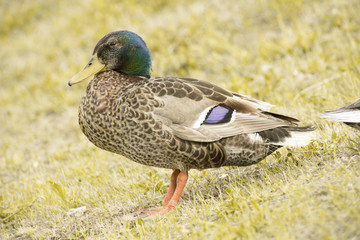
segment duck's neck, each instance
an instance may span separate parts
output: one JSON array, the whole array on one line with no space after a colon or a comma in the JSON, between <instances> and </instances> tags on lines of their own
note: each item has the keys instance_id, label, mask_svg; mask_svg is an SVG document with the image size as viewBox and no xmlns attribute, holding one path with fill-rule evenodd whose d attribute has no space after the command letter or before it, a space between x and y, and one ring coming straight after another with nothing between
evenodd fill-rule
<instances>
[{"instance_id":1,"label":"duck's neck","mask_svg":"<svg viewBox=\"0 0 360 240\"><path fill-rule=\"evenodd\" d=\"M102 73L97 74L93 80L92 79L91 85L96 86L97 86L97 88L103 89L102 88L107 90L105 91L120 91L124 89L128 85L136 83L140 81L146 81L147 79L148 78L137 76L127 75L127 74L116 72L118 71L109 70L111 71L100 72Z\"/></svg>"}]
</instances>

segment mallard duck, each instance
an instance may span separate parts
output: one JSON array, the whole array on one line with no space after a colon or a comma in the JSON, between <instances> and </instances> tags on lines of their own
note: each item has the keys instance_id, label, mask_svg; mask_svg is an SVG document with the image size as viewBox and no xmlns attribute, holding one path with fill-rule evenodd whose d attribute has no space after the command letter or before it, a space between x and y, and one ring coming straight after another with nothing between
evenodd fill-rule
<instances>
[{"instance_id":1,"label":"mallard duck","mask_svg":"<svg viewBox=\"0 0 360 240\"><path fill-rule=\"evenodd\" d=\"M342 122L350 126L359 130L360 130L360 99L359 99L355 102L347 105L338 109L331 111L326 111L323 115L323 117L331 121L338 122Z\"/></svg>"},{"instance_id":2,"label":"mallard duck","mask_svg":"<svg viewBox=\"0 0 360 240\"><path fill-rule=\"evenodd\" d=\"M231 92L209 82L186 77L150 77L151 59L150 52L141 37L131 31L116 31L106 35L97 43L89 62L82 70L69 81L69 86L90 79L79 108L79 123L82 131L93 144L102 149L119 154L140 164L162 168L173 169L169 188L161 208L142 212L143 219L150 218L155 214L165 214L175 209L187 181L189 169L198 169L219 168L225 166L247 166L257 163L282 146L304 146L310 141L314 130L310 127L297 127L298 119L270 112L270 104L236 93Z\"/></svg>"}]
</instances>

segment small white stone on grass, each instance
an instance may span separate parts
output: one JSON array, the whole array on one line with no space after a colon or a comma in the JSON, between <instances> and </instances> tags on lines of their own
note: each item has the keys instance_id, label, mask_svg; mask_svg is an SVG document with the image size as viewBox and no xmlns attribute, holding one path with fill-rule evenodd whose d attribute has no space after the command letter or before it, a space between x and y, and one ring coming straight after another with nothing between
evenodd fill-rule
<instances>
[{"instance_id":1,"label":"small white stone on grass","mask_svg":"<svg viewBox=\"0 0 360 240\"><path fill-rule=\"evenodd\" d=\"M229 175L225 173L223 174L220 176L219 175L219 179L220 179L224 178L228 176Z\"/></svg>"},{"instance_id":2,"label":"small white stone on grass","mask_svg":"<svg viewBox=\"0 0 360 240\"><path fill-rule=\"evenodd\" d=\"M71 216L79 217L84 214L86 210L86 206L84 206L77 208L73 208L68 211L67 214Z\"/></svg>"}]
</instances>

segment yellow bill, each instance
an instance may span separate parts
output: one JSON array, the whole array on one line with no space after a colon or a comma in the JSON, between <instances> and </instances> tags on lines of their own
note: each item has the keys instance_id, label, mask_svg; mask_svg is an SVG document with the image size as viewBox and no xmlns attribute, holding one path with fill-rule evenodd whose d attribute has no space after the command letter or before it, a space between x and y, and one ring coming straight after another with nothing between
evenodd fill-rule
<instances>
[{"instance_id":1,"label":"yellow bill","mask_svg":"<svg viewBox=\"0 0 360 240\"><path fill-rule=\"evenodd\" d=\"M77 74L74 77L69 80L68 85L71 86L85 80L93 79L94 75L106 69L106 65L99 62L97 56L93 55L87 65Z\"/></svg>"}]
</instances>

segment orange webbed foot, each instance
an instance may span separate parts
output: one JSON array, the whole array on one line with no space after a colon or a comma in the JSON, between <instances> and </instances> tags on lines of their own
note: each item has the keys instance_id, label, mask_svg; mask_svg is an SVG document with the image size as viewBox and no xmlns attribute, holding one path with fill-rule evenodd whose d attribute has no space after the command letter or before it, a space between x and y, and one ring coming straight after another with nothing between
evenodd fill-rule
<instances>
[{"instance_id":1,"label":"orange webbed foot","mask_svg":"<svg viewBox=\"0 0 360 240\"><path fill-rule=\"evenodd\" d=\"M179 172L181 171L177 169L173 171L171 178L170 186L163 203L164 206L162 207L155 208L151 209L147 209L134 212L133 215L135 219L143 219L144 221L152 219L158 216L164 216L168 213L174 211L178 202L180 198L187 181L188 177L188 173L186 172Z\"/></svg>"}]
</instances>

